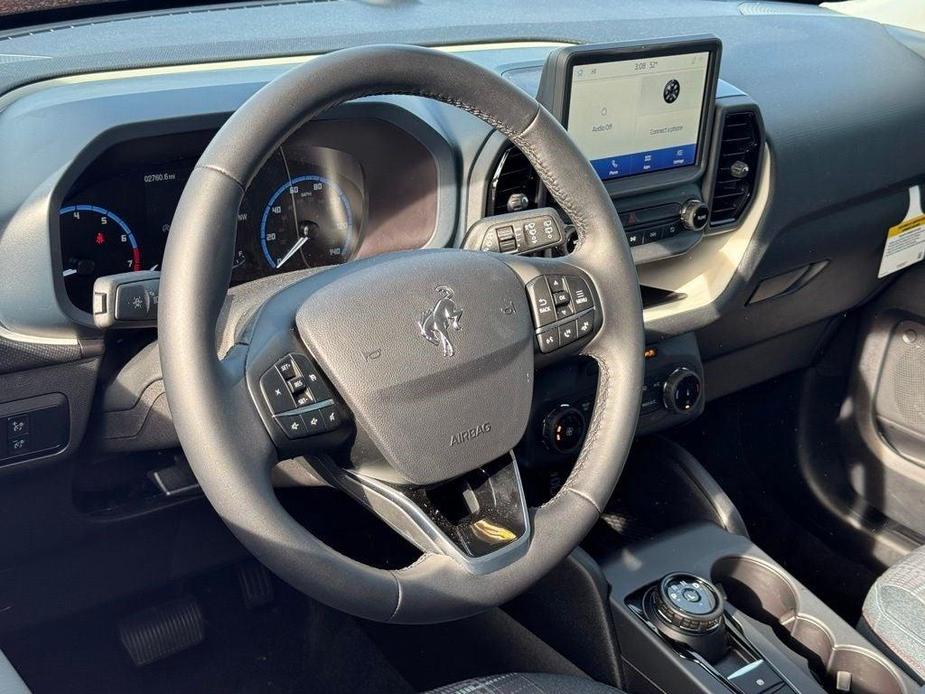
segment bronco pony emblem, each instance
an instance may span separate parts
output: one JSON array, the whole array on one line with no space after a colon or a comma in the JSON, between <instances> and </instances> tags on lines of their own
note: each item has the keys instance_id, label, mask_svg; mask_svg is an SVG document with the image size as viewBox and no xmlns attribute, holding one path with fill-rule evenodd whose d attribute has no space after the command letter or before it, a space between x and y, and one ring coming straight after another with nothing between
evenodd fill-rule
<instances>
[{"instance_id":1,"label":"bronco pony emblem","mask_svg":"<svg viewBox=\"0 0 925 694\"><path fill-rule=\"evenodd\" d=\"M438 286L434 290L442 295L437 301L433 309L423 312L418 325L422 337L433 344L442 348L445 357L451 357L456 353L450 338L450 331L460 331L459 320L463 312L453 299L455 293L449 286Z\"/></svg>"}]
</instances>

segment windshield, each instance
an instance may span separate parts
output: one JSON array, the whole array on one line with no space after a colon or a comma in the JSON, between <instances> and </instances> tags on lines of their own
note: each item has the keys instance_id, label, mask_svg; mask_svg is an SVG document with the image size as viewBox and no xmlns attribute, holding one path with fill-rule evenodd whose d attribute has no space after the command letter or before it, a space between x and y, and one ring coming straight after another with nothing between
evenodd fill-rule
<instances>
[{"instance_id":1,"label":"windshield","mask_svg":"<svg viewBox=\"0 0 925 694\"><path fill-rule=\"evenodd\" d=\"M0 0L0 16L21 15L25 14L36 15L35 22L44 22L73 17L149 10L166 9L213 4L229 0ZM369 0L378 4L390 4L388 0ZM813 2L819 0L796 0L804 2ZM27 23L16 21L20 24Z\"/></svg>"},{"instance_id":2,"label":"windshield","mask_svg":"<svg viewBox=\"0 0 925 694\"><path fill-rule=\"evenodd\" d=\"M15 25L55 21L106 14L162 9L171 9L184 6L210 4L221 0L208 0L201 2L193 0L30 0L0 0L0 17L16 16ZM9 19L0 23L0 27L7 28L11 24Z\"/></svg>"},{"instance_id":3,"label":"windshield","mask_svg":"<svg viewBox=\"0 0 925 694\"><path fill-rule=\"evenodd\" d=\"M98 15L151 10L161 10L221 3L228 0L0 0L0 17L8 17L2 24L3 28L58 21ZM809 4L819 4L824 8L848 15L925 32L925 0L795 0ZM379 4L389 4L389 0L367 0Z\"/></svg>"}]
</instances>

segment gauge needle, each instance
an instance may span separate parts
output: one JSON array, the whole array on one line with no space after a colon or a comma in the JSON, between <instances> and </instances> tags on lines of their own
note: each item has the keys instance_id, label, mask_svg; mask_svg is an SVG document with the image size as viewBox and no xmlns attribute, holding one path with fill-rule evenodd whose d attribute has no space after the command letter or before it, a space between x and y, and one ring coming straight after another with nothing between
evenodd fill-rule
<instances>
[{"instance_id":1,"label":"gauge needle","mask_svg":"<svg viewBox=\"0 0 925 694\"><path fill-rule=\"evenodd\" d=\"M304 245L308 238L307 236L301 236L299 239L287 253L276 265L276 269L280 269L294 254L298 252L300 248Z\"/></svg>"},{"instance_id":2,"label":"gauge needle","mask_svg":"<svg viewBox=\"0 0 925 694\"><path fill-rule=\"evenodd\" d=\"M63 271L63 276L66 277L73 275L77 273L77 269L73 268L68 268Z\"/></svg>"}]
</instances>

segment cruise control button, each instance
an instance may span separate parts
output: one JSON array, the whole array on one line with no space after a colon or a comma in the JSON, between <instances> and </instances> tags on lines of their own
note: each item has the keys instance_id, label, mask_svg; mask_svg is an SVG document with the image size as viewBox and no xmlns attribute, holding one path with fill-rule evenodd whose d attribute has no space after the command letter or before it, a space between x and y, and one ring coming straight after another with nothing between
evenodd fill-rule
<instances>
[{"instance_id":1,"label":"cruise control button","mask_svg":"<svg viewBox=\"0 0 925 694\"><path fill-rule=\"evenodd\" d=\"M543 353L548 353L553 351L560 346L559 339L559 333L557 328L553 327L554 328L549 328L537 334L537 339L540 351Z\"/></svg>"},{"instance_id":2,"label":"cruise control button","mask_svg":"<svg viewBox=\"0 0 925 694\"><path fill-rule=\"evenodd\" d=\"M577 339L577 328L576 321L571 321L558 327L559 340L560 346L565 346L573 342Z\"/></svg>"},{"instance_id":3,"label":"cruise control button","mask_svg":"<svg viewBox=\"0 0 925 694\"><path fill-rule=\"evenodd\" d=\"M314 435L324 433L327 429L324 416L321 409L306 413L302 416L308 435Z\"/></svg>"},{"instance_id":4,"label":"cruise control button","mask_svg":"<svg viewBox=\"0 0 925 694\"><path fill-rule=\"evenodd\" d=\"M594 311L592 310L577 318L577 338L579 339L588 335L593 331L595 315Z\"/></svg>"},{"instance_id":5,"label":"cruise control button","mask_svg":"<svg viewBox=\"0 0 925 694\"><path fill-rule=\"evenodd\" d=\"M294 394L298 394L305 390L307 386L306 379L300 375L287 380L287 385L290 391Z\"/></svg>"},{"instance_id":6,"label":"cruise control button","mask_svg":"<svg viewBox=\"0 0 925 694\"><path fill-rule=\"evenodd\" d=\"M314 365L306 356L297 354L294 359L299 370L306 385L311 392L315 401L320 401L331 399L331 392L327 386L323 381L317 369Z\"/></svg>"},{"instance_id":7,"label":"cruise control button","mask_svg":"<svg viewBox=\"0 0 925 694\"><path fill-rule=\"evenodd\" d=\"M295 402L297 407L300 408L306 407L315 403L315 399L312 393L309 389L305 389L300 393L295 395Z\"/></svg>"},{"instance_id":8,"label":"cruise control button","mask_svg":"<svg viewBox=\"0 0 925 694\"><path fill-rule=\"evenodd\" d=\"M284 415L276 417L277 422L289 439L297 439L305 437L309 433L301 415Z\"/></svg>"},{"instance_id":9,"label":"cruise control button","mask_svg":"<svg viewBox=\"0 0 925 694\"><path fill-rule=\"evenodd\" d=\"M527 289L534 318L537 327L542 327L556 321L556 314L553 302L553 298L545 277L539 277L528 284Z\"/></svg>"},{"instance_id":10,"label":"cruise control button","mask_svg":"<svg viewBox=\"0 0 925 694\"><path fill-rule=\"evenodd\" d=\"M326 406L319 411L324 422L325 430L328 431L333 431L340 427L342 423L341 417L334 406Z\"/></svg>"},{"instance_id":11,"label":"cruise control button","mask_svg":"<svg viewBox=\"0 0 925 694\"><path fill-rule=\"evenodd\" d=\"M300 375L295 363L292 355L288 355L277 362L276 367L283 378L288 379Z\"/></svg>"},{"instance_id":12,"label":"cruise control button","mask_svg":"<svg viewBox=\"0 0 925 694\"><path fill-rule=\"evenodd\" d=\"M583 278L575 276L570 276L567 278L568 288L576 311L580 312L593 306L593 299L588 284Z\"/></svg>"},{"instance_id":13,"label":"cruise control button","mask_svg":"<svg viewBox=\"0 0 925 694\"><path fill-rule=\"evenodd\" d=\"M260 380L260 386L266 402L271 411L275 414L294 409L295 402L285 381L276 368L274 367L263 374Z\"/></svg>"}]
</instances>

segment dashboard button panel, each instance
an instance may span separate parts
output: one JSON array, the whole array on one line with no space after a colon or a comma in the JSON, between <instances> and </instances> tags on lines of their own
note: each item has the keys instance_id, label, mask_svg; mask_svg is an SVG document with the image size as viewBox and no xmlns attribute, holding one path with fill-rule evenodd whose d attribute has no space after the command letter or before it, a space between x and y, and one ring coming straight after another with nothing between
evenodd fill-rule
<instances>
[{"instance_id":1,"label":"dashboard button panel","mask_svg":"<svg viewBox=\"0 0 925 694\"><path fill-rule=\"evenodd\" d=\"M0 404L0 460L4 463L46 455L61 450L69 441L69 410L67 400L62 394L55 393Z\"/></svg>"}]
</instances>

